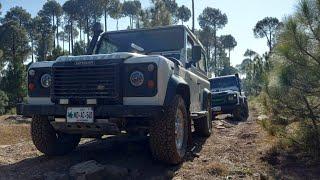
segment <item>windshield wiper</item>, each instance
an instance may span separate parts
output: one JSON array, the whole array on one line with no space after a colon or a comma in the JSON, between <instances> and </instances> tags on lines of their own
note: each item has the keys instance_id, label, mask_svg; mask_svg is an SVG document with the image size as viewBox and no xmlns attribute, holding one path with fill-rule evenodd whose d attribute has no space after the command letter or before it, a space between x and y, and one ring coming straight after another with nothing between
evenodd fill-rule
<instances>
[{"instance_id":1,"label":"windshield wiper","mask_svg":"<svg viewBox=\"0 0 320 180\"><path fill-rule=\"evenodd\" d=\"M131 48L132 48L140 52L144 52L145 51L144 48L143 48L139 46L134 43L131 43Z\"/></svg>"}]
</instances>

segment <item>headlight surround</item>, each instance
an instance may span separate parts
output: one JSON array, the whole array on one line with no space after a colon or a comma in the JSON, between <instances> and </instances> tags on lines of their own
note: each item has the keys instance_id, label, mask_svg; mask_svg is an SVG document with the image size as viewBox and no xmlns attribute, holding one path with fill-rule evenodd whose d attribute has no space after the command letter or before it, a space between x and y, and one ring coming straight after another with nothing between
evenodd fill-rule
<instances>
[{"instance_id":1,"label":"headlight surround","mask_svg":"<svg viewBox=\"0 0 320 180\"><path fill-rule=\"evenodd\" d=\"M40 79L42 87L47 88L49 88L50 87L52 82L52 78L51 75L47 74L45 74L41 76L41 81Z\"/></svg>"},{"instance_id":2,"label":"headlight surround","mask_svg":"<svg viewBox=\"0 0 320 180\"><path fill-rule=\"evenodd\" d=\"M228 101L236 101L237 99L237 94L233 94L228 96Z\"/></svg>"},{"instance_id":3,"label":"headlight surround","mask_svg":"<svg viewBox=\"0 0 320 180\"><path fill-rule=\"evenodd\" d=\"M130 76L130 82L132 86L137 87L141 87L139 86L143 85L144 81L145 77L144 79L144 74L140 71L135 71L131 73Z\"/></svg>"}]
</instances>

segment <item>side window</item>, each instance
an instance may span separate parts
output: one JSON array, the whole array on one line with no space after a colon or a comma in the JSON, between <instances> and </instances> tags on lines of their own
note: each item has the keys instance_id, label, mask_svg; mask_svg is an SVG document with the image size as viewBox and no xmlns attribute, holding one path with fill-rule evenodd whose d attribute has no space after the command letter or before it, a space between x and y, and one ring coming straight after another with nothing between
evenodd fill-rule
<instances>
[{"instance_id":1,"label":"side window","mask_svg":"<svg viewBox=\"0 0 320 180\"><path fill-rule=\"evenodd\" d=\"M188 36L187 41L187 61L190 62L192 61L192 52L193 42L192 41Z\"/></svg>"},{"instance_id":2,"label":"side window","mask_svg":"<svg viewBox=\"0 0 320 180\"><path fill-rule=\"evenodd\" d=\"M197 66L201 71L206 72L206 61L204 52L202 52L201 55L201 59L197 64Z\"/></svg>"}]
</instances>

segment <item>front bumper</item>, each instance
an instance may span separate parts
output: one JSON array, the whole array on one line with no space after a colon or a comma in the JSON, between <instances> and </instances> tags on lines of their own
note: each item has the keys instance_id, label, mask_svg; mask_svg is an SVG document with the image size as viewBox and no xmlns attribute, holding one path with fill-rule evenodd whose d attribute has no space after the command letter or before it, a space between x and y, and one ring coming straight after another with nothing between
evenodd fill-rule
<instances>
[{"instance_id":1,"label":"front bumper","mask_svg":"<svg viewBox=\"0 0 320 180\"><path fill-rule=\"evenodd\" d=\"M213 115L228 114L232 114L234 111L239 105L237 104L232 104L228 105L213 105L212 109L212 113ZM216 110L217 108L221 110ZM218 108L219 107L221 108Z\"/></svg>"},{"instance_id":2,"label":"front bumper","mask_svg":"<svg viewBox=\"0 0 320 180\"><path fill-rule=\"evenodd\" d=\"M94 113L95 117L111 118L115 118L138 117L158 117L162 115L164 111L164 106L138 106L116 105L100 105L102 106L96 105L98 106L94 106ZM52 116L59 117L65 117L67 113L67 107L78 107L76 106L67 106L54 104L52 105L41 105L21 104L17 104L17 114L22 115L27 117L31 117L34 115ZM89 106L84 106L87 107Z\"/></svg>"}]
</instances>

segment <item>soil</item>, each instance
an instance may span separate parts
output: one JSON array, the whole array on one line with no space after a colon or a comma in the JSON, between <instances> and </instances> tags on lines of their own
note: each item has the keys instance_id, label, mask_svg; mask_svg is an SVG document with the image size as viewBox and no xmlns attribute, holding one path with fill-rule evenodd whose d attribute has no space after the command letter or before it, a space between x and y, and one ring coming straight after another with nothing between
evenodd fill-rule
<instances>
[{"instance_id":1,"label":"soil","mask_svg":"<svg viewBox=\"0 0 320 180\"><path fill-rule=\"evenodd\" d=\"M293 161L288 165L282 166L283 159L275 164L269 162L271 157L277 159L282 158L277 154L270 157L270 152L275 142L275 138L270 136L260 127L258 118L259 114L252 109L248 120L243 122L237 122L226 119L220 119L213 121L213 125L214 131L210 138L206 139L193 135L193 146L191 147L185 162L179 166L169 166L153 160L149 148L148 137L129 137L125 135L104 137L102 140L88 139L81 140L81 145L73 152L67 155L60 157L49 157L45 156L36 149L33 144L30 137L30 120L19 117L11 116L0 116L0 179L38 179L48 172L67 173L71 166L89 160L94 160L102 164L108 164L128 168L133 176L128 179L237 179L320 179L320 173L316 169L303 166L299 166Z\"/></svg>"}]
</instances>

